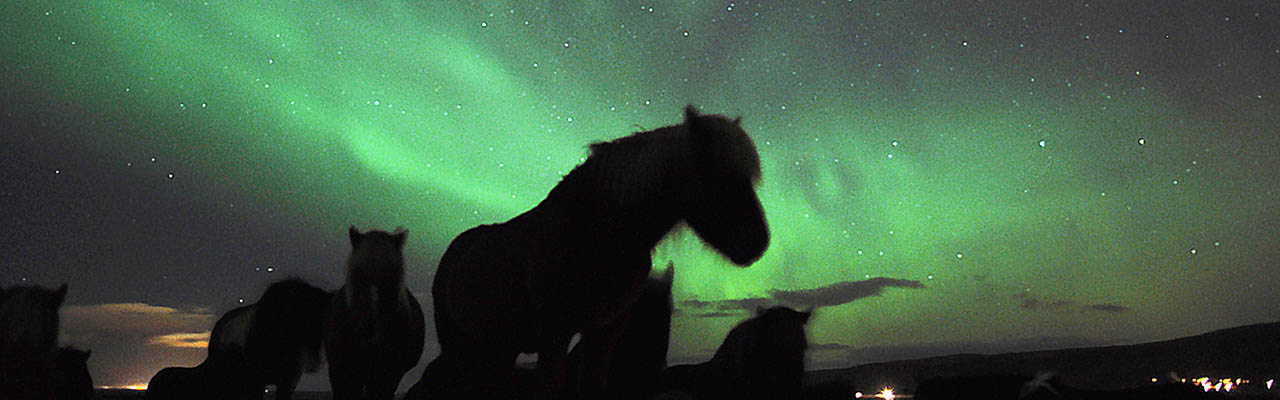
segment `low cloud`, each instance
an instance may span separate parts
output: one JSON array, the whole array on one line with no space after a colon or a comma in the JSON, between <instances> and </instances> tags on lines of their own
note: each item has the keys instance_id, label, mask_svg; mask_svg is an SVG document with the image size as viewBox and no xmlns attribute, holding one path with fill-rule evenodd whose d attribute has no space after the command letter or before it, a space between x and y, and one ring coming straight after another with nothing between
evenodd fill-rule
<instances>
[{"instance_id":1,"label":"low cloud","mask_svg":"<svg viewBox=\"0 0 1280 400\"><path fill-rule=\"evenodd\" d=\"M760 297L750 297L741 299L732 299L709 301L702 301L697 299L682 301L681 304L687 306L700 309L710 308L719 311L726 312L746 310L751 311L759 307L766 307L773 303L766 298Z\"/></svg>"},{"instance_id":2,"label":"low cloud","mask_svg":"<svg viewBox=\"0 0 1280 400\"><path fill-rule=\"evenodd\" d=\"M919 281L879 277L861 281L847 281L812 289L794 290L790 291L778 290L769 291L772 297L784 303L813 307L834 306L848 303L863 298L881 295L886 287L917 289L922 289L926 287Z\"/></svg>"},{"instance_id":3,"label":"low cloud","mask_svg":"<svg viewBox=\"0 0 1280 400\"><path fill-rule=\"evenodd\" d=\"M179 308L139 303L112 303L106 304L64 306L61 311L61 344L93 350L88 363L96 385L124 385L145 383L156 371L168 366L194 366L205 358L209 333L218 315L205 308Z\"/></svg>"},{"instance_id":4,"label":"low cloud","mask_svg":"<svg viewBox=\"0 0 1280 400\"><path fill-rule=\"evenodd\" d=\"M690 312L697 317L718 317L738 315L743 311L753 311L761 307L767 307L781 303L802 308L832 306L849 303L863 298L881 295L885 288L899 288L922 289L926 286L919 281L879 277L860 281L847 281L812 289L790 290L771 290L768 297L754 297L707 301L695 299L682 301L680 305L709 311L703 312Z\"/></svg>"},{"instance_id":5,"label":"low cloud","mask_svg":"<svg viewBox=\"0 0 1280 400\"><path fill-rule=\"evenodd\" d=\"M1122 305L1107 303L1103 303L1101 304L1096 304L1085 306L1087 310L1104 312L1115 313L1120 313L1130 311L1130 308Z\"/></svg>"},{"instance_id":6,"label":"low cloud","mask_svg":"<svg viewBox=\"0 0 1280 400\"><path fill-rule=\"evenodd\" d=\"M185 311L170 307L158 306L141 303L113 303L107 304L72 306L64 307L61 312L61 327L65 339L74 342L92 342L110 338L134 340L144 340L148 343L184 348L190 348L201 342L207 343L209 331L214 323L214 315L203 308ZM205 338L201 341L193 339L201 335Z\"/></svg>"},{"instance_id":7,"label":"low cloud","mask_svg":"<svg viewBox=\"0 0 1280 400\"><path fill-rule=\"evenodd\" d=\"M838 343L821 343L817 344L811 344L808 346L808 350L815 351L851 351L855 349L854 347L849 345Z\"/></svg>"},{"instance_id":8,"label":"low cloud","mask_svg":"<svg viewBox=\"0 0 1280 400\"><path fill-rule=\"evenodd\" d=\"M1107 303L1084 305L1078 304L1076 301L1068 299L1044 299L1036 297L1027 292L1021 292L1012 296L1020 300L1019 307L1026 310L1058 312L1083 311L1092 311L1112 313L1120 313L1129 311L1131 309L1125 306L1111 303Z\"/></svg>"},{"instance_id":9,"label":"low cloud","mask_svg":"<svg viewBox=\"0 0 1280 400\"><path fill-rule=\"evenodd\" d=\"M154 336L148 340L148 344L179 348L207 348L210 339L211 331L205 331L198 333L177 333Z\"/></svg>"},{"instance_id":10,"label":"low cloud","mask_svg":"<svg viewBox=\"0 0 1280 400\"><path fill-rule=\"evenodd\" d=\"M742 312L719 311L714 312L710 312L693 314L694 317L703 318L713 318L730 317L739 316Z\"/></svg>"}]
</instances>

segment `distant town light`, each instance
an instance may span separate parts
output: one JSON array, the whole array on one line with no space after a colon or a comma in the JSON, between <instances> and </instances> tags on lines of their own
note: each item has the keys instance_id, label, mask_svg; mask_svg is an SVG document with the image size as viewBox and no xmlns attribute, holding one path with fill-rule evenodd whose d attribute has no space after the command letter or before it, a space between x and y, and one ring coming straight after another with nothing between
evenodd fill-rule
<instances>
[{"instance_id":1,"label":"distant town light","mask_svg":"<svg viewBox=\"0 0 1280 400\"><path fill-rule=\"evenodd\" d=\"M874 397L880 398L886 400L894 400L896 397L894 393L892 388L885 388Z\"/></svg>"}]
</instances>

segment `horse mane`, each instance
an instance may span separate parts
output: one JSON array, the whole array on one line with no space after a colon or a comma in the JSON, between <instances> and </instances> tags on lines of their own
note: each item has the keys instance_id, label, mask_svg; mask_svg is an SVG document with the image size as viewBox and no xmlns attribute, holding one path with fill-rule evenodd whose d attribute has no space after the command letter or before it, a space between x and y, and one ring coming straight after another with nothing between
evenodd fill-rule
<instances>
[{"instance_id":1,"label":"horse mane","mask_svg":"<svg viewBox=\"0 0 1280 400\"><path fill-rule=\"evenodd\" d=\"M759 156L751 139L740 126L741 118L731 120L720 114L700 114L695 106L689 104L685 109L685 120L680 124L639 132L613 140L589 144L589 157L566 176L562 184L580 181L594 181L594 187L604 187L611 195L611 200L623 204L644 200L643 195L656 192L670 174L686 172L691 168L713 165L726 169L733 175L745 177L754 184L760 180L761 170Z\"/></svg>"}]
</instances>

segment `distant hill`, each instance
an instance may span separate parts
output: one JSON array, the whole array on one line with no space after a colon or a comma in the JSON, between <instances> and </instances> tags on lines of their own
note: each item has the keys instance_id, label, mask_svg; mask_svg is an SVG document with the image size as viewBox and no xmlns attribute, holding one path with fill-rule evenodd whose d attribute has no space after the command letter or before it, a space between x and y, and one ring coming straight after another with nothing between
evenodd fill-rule
<instances>
[{"instance_id":1,"label":"distant hill","mask_svg":"<svg viewBox=\"0 0 1280 400\"><path fill-rule=\"evenodd\" d=\"M811 384L827 384L843 382L861 390L870 390L890 386L912 393L919 382L932 377L979 375L1019 375L1032 376L1041 371L1055 371L1062 384L1084 389L1115 389L1149 385L1154 376L1166 381L1171 373L1187 378L1206 376L1249 378L1259 382L1280 377L1280 321L1232 328L1172 340L1140 344L1011 353L990 355L976 354L962 354L919 359L866 364L842 369L811 371L806 380Z\"/></svg>"}]
</instances>

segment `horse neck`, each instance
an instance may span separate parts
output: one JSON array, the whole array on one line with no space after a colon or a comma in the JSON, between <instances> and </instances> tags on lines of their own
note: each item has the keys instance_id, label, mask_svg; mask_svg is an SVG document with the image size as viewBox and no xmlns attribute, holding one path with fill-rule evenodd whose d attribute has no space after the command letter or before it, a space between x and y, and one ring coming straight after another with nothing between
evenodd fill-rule
<instances>
[{"instance_id":1,"label":"horse neck","mask_svg":"<svg viewBox=\"0 0 1280 400\"><path fill-rule=\"evenodd\" d=\"M525 227L570 240L577 239L591 241L598 244L607 243L612 246L650 250L675 227L681 218L666 193L653 194L651 199L632 201L627 204L621 204L607 193L603 193L591 178L571 174L551 191L546 199L529 211L513 219L510 224L521 225L527 223Z\"/></svg>"}]
</instances>

